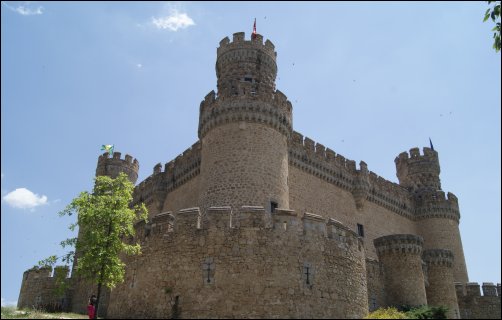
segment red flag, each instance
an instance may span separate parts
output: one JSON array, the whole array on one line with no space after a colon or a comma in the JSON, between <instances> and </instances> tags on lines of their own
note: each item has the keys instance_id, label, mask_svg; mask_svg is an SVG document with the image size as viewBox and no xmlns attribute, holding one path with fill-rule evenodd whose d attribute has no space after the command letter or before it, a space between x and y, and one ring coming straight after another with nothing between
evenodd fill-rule
<instances>
[{"instance_id":1,"label":"red flag","mask_svg":"<svg viewBox=\"0 0 502 320\"><path fill-rule=\"evenodd\" d=\"M255 39L257 33L256 30L256 17L254 21L252 36L252 39Z\"/></svg>"}]
</instances>

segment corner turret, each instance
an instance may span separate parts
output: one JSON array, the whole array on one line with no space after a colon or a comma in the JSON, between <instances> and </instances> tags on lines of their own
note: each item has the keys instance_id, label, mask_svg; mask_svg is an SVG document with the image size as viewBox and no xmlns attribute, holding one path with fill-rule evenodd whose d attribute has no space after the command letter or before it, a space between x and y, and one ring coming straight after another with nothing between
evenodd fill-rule
<instances>
[{"instance_id":1,"label":"corner turret","mask_svg":"<svg viewBox=\"0 0 502 320\"><path fill-rule=\"evenodd\" d=\"M440 171L440 167L438 157L438 153L430 148L424 147L423 150L423 155L420 155L419 147L410 149L410 153L404 152L399 155L395 160L397 175L400 185L412 191L419 192L427 190L432 191L441 190L441 186L439 177Z\"/></svg>"},{"instance_id":2,"label":"corner turret","mask_svg":"<svg viewBox=\"0 0 502 320\"><path fill-rule=\"evenodd\" d=\"M125 158L121 159L121 152L114 152L112 158L109 158L108 152L103 154L104 155L99 156L96 171L96 176L109 176L112 178L116 178L120 172L125 172L128 176L130 181L134 184L136 183L138 177L139 163L136 159L133 159L130 155L126 154Z\"/></svg>"},{"instance_id":3,"label":"corner turret","mask_svg":"<svg viewBox=\"0 0 502 320\"><path fill-rule=\"evenodd\" d=\"M441 248L451 251L455 258L453 265L454 280L458 282L468 282L468 277L460 234L459 227L460 212L457 197L449 191L446 196L441 187L439 175L440 169L437 151L430 148L424 147L422 156L418 148L412 148L409 153L403 152L396 157L395 162L400 185L408 189L413 198L415 208L414 212L419 234L424 240L424 250Z\"/></svg>"}]
</instances>

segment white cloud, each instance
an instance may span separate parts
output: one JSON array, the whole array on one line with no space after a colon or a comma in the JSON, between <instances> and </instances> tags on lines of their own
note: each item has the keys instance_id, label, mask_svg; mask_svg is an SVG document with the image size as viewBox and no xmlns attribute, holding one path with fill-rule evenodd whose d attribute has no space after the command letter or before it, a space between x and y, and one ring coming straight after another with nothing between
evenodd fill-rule
<instances>
[{"instance_id":1,"label":"white cloud","mask_svg":"<svg viewBox=\"0 0 502 320\"><path fill-rule=\"evenodd\" d=\"M13 306L17 306L17 301L5 301L5 300L2 296L1 301L1 306L3 307L13 305Z\"/></svg>"},{"instance_id":2,"label":"white cloud","mask_svg":"<svg viewBox=\"0 0 502 320\"><path fill-rule=\"evenodd\" d=\"M36 194L25 188L18 188L4 196L3 198L11 207L25 209L33 209L38 206L47 204L47 197L44 195L40 196Z\"/></svg>"},{"instance_id":3,"label":"white cloud","mask_svg":"<svg viewBox=\"0 0 502 320\"><path fill-rule=\"evenodd\" d=\"M142 68L142 64L138 64L136 65L138 68Z\"/></svg>"},{"instance_id":4,"label":"white cloud","mask_svg":"<svg viewBox=\"0 0 502 320\"><path fill-rule=\"evenodd\" d=\"M21 5L16 8L11 6L4 2L2 2L2 6L3 5L12 11L24 16L35 15L39 15L43 14L43 7L41 6L35 9L24 6ZM25 4L28 5L28 4L29 3Z\"/></svg>"},{"instance_id":5,"label":"white cloud","mask_svg":"<svg viewBox=\"0 0 502 320\"><path fill-rule=\"evenodd\" d=\"M156 18L152 16L152 22L157 28L162 29L168 29L172 31L176 31L179 29L184 29L190 26L195 25L194 21L185 13L181 13L176 9L171 9L169 15L165 17Z\"/></svg>"},{"instance_id":6,"label":"white cloud","mask_svg":"<svg viewBox=\"0 0 502 320\"><path fill-rule=\"evenodd\" d=\"M1 174L1 179L5 178L4 177L3 171Z\"/></svg>"}]
</instances>

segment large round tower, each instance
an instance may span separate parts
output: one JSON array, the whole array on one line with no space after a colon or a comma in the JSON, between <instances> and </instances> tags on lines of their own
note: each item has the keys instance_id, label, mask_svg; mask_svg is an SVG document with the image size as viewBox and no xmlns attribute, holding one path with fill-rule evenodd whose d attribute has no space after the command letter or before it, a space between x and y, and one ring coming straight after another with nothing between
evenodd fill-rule
<instances>
[{"instance_id":1,"label":"large round tower","mask_svg":"<svg viewBox=\"0 0 502 320\"><path fill-rule=\"evenodd\" d=\"M292 131L292 107L285 95L275 89L275 81L277 73L276 54L273 43L268 40L263 44L263 37L258 34L251 40L245 40L244 33L234 33L232 43L227 37L222 40L217 51L216 72L218 93L210 92L201 103L198 134L202 144L201 155L201 189L199 204L203 211L211 206L231 206L234 210L246 205L263 206L267 208L280 207L289 208L288 169L288 140Z\"/></svg>"},{"instance_id":2,"label":"large round tower","mask_svg":"<svg viewBox=\"0 0 502 320\"><path fill-rule=\"evenodd\" d=\"M415 204L415 212L419 235L424 238L424 250L433 249L446 249L451 251L455 258L453 264L454 281L468 283L468 278L463 249L459 228L459 222L460 216L457 197L451 193L445 194L441 189L439 174L440 168L437 151L424 147L422 156L418 148L411 148L409 154L403 151L395 160L399 182L401 186L406 187L412 194Z\"/></svg>"}]
</instances>

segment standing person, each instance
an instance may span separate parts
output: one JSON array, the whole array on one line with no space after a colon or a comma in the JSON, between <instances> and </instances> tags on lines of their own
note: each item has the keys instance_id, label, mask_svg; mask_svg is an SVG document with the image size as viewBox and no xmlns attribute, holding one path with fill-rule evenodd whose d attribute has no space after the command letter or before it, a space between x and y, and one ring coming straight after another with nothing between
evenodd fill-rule
<instances>
[{"instance_id":1,"label":"standing person","mask_svg":"<svg viewBox=\"0 0 502 320\"><path fill-rule=\"evenodd\" d=\"M87 308L89 319L94 319L95 311L95 297L93 294L89 300Z\"/></svg>"}]
</instances>

